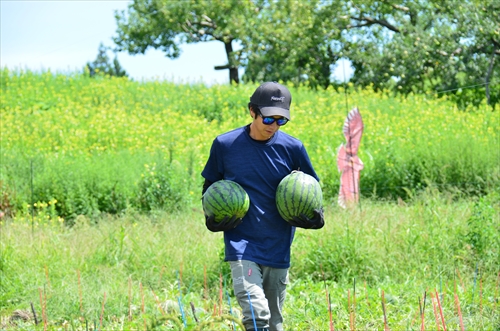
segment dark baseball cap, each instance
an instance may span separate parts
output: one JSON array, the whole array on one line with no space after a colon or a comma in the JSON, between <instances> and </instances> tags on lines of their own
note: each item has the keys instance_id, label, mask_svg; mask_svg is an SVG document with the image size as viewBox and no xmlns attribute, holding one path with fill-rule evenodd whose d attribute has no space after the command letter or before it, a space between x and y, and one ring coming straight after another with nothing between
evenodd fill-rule
<instances>
[{"instance_id":1,"label":"dark baseball cap","mask_svg":"<svg viewBox=\"0 0 500 331\"><path fill-rule=\"evenodd\" d=\"M291 94L286 87L276 82L265 82L259 86L250 98L250 103L254 104L258 106L263 116L282 116L290 120L290 114Z\"/></svg>"}]
</instances>

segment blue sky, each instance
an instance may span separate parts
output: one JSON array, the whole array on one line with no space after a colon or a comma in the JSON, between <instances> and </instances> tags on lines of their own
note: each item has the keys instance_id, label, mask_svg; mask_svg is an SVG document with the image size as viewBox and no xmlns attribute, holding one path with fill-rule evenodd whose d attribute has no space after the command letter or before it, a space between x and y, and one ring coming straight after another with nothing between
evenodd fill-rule
<instances>
[{"instance_id":1,"label":"blue sky","mask_svg":"<svg viewBox=\"0 0 500 331\"><path fill-rule=\"evenodd\" d=\"M115 10L125 10L131 1L116 0L112 1L78 1L74 0L46 1L0 0L0 66L12 69L50 70L54 72L64 72L82 70L86 63L95 60L100 42L107 46L115 46L112 40L116 30ZM217 71L212 68L217 65L223 65L227 62L223 43L215 41L182 46L182 53L179 59L172 60L164 56L163 52L150 49L143 55L129 55L124 52L118 53L118 60L129 76L137 80L151 80L156 79L180 82L228 83L228 70ZM339 67L337 76L343 77L341 65ZM351 70L347 64L345 73L349 76Z\"/></svg>"}]
</instances>

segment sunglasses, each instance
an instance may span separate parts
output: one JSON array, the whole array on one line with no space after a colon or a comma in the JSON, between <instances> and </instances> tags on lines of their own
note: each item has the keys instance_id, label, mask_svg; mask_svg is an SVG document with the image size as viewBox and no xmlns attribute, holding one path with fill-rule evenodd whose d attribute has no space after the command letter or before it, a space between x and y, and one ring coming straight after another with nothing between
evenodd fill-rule
<instances>
[{"instance_id":1,"label":"sunglasses","mask_svg":"<svg viewBox=\"0 0 500 331\"><path fill-rule=\"evenodd\" d=\"M268 125L270 125L274 123L275 121L278 126L282 126L286 124L288 121L288 119L283 117L277 119L273 117L265 117L261 114L258 115L263 118L262 119L263 124Z\"/></svg>"}]
</instances>

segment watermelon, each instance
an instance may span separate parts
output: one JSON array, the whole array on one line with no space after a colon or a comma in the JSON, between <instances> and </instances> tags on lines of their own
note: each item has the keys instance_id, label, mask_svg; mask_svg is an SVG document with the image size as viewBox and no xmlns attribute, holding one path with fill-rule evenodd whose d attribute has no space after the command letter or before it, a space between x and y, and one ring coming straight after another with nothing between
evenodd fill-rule
<instances>
[{"instance_id":1,"label":"watermelon","mask_svg":"<svg viewBox=\"0 0 500 331\"><path fill-rule=\"evenodd\" d=\"M219 222L227 216L230 217L235 216L238 218L243 218L249 209L250 201L246 191L236 182L229 180L219 180L211 185L204 194L202 198L202 203L205 214L209 216L215 216L215 221Z\"/></svg>"},{"instance_id":2,"label":"watermelon","mask_svg":"<svg viewBox=\"0 0 500 331\"><path fill-rule=\"evenodd\" d=\"M318 181L312 176L300 171L294 171L283 178L279 183L276 194L276 202L277 208L282 218L289 222L294 217L299 217L303 214L309 218L314 218L314 209L321 209L323 200L322 191Z\"/></svg>"}]
</instances>

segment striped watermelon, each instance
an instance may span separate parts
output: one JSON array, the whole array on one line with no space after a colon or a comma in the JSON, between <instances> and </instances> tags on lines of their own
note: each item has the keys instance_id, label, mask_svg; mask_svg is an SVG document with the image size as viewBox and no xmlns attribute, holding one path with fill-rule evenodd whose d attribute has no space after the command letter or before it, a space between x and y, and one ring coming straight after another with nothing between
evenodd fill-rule
<instances>
[{"instance_id":1,"label":"striped watermelon","mask_svg":"<svg viewBox=\"0 0 500 331\"><path fill-rule=\"evenodd\" d=\"M294 171L282 179L278 186L276 194L276 202L278 210L284 220L289 221L295 216L299 217L303 214L310 218L314 217L314 209L320 209L322 206L322 191L318 181L313 177L301 171Z\"/></svg>"},{"instance_id":2,"label":"striped watermelon","mask_svg":"<svg viewBox=\"0 0 500 331\"><path fill-rule=\"evenodd\" d=\"M215 222L220 222L224 217L228 216L230 217L235 216L238 218L243 218L249 209L250 201L246 191L236 182L229 180L219 180L211 185L204 194L202 198L202 203L205 214L209 216L215 215Z\"/></svg>"}]
</instances>

